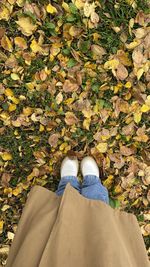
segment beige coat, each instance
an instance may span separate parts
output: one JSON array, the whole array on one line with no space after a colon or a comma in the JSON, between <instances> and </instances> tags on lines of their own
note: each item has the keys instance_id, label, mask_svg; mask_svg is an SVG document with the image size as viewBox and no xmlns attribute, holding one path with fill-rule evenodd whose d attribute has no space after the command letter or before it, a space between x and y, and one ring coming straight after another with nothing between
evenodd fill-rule
<instances>
[{"instance_id":1,"label":"beige coat","mask_svg":"<svg viewBox=\"0 0 150 267\"><path fill-rule=\"evenodd\" d=\"M54 193L45 188L38 186L34 186L30 192L20 220L14 240L12 245L10 251L6 267L150 267L150 265L141 233L136 217L131 214L112 209L110 206L98 200L91 200L86 198L81 195L68 183L62 198Z\"/></svg>"}]
</instances>

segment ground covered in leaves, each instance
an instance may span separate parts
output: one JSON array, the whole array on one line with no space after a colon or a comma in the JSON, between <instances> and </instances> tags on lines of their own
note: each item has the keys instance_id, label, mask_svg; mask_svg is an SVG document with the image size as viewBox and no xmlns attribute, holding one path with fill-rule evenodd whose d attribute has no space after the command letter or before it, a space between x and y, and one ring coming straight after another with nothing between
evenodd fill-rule
<instances>
[{"instance_id":1,"label":"ground covered in leaves","mask_svg":"<svg viewBox=\"0 0 150 267\"><path fill-rule=\"evenodd\" d=\"M139 0L101 0L97 1L75 0L36 1L18 0L1 0L0 9L0 131L0 168L1 172L0 189L0 264L5 265L10 245L14 237L19 219L31 187L37 184L55 191L59 181L59 170L61 161L66 154L77 155L80 160L86 155L92 155L96 160L100 168L104 171L103 184L109 189L111 206L134 213L137 217L145 242L148 254L150 253L150 131L150 9L148 2Z\"/></svg>"}]
</instances>

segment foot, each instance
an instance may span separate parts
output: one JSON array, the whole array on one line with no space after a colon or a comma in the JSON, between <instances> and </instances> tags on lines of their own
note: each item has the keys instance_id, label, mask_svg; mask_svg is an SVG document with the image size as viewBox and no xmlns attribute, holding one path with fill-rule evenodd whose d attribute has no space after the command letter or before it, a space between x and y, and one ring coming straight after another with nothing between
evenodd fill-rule
<instances>
[{"instance_id":1,"label":"foot","mask_svg":"<svg viewBox=\"0 0 150 267\"><path fill-rule=\"evenodd\" d=\"M93 175L99 177L99 169L97 164L95 160L93 160L95 159L89 156L86 157L85 156L81 162L81 171L83 176L88 175Z\"/></svg>"},{"instance_id":2,"label":"foot","mask_svg":"<svg viewBox=\"0 0 150 267\"><path fill-rule=\"evenodd\" d=\"M65 157L62 162L61 167L61 178L65 176L76 176L77 178L79 167L78 159L76 158L70 159L72 158L66 157Z\"/></svg>"}]
</instances>

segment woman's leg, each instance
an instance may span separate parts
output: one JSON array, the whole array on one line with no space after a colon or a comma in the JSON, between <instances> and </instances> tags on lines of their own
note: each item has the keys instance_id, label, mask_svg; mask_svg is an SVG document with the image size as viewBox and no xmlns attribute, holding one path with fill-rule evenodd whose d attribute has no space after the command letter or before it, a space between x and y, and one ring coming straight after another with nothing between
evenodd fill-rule
<instances>
[{"instance_id":1,"label":"woman's leg","mask_svg":"<svg viewBox=\"0 0 150 267\"><path fill-rule=\"evenodd\" d=\"M81 194L85 197L91 199L100 200L108 204L109 204L109 196L107 188L102 185L101 182L100 178L94 175L85 175L83 181L82 185Z\"/></svg>"},{"instance_id":2,"label":"woman's leg","mask_svg":"<svg viewBox=\"0 0 150 267\"><path fill-rule=\"evenodd\" d=\"M75 176L65 176L63 177L62 177L59 183L58 188L56 191L56 194L59 196L61 196L63 193L68 182L69 183L70 183L72 187L73 187L80 193L81 193L81 189L80 182L79 182L77 177Z\"/></svg>"}]
</instances>

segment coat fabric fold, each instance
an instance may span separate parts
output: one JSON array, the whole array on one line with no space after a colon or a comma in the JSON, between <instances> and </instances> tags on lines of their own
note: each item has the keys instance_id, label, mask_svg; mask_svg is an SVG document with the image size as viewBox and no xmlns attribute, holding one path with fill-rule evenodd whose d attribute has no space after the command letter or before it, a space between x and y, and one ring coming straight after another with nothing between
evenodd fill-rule
<instances>
[{"instance_id":1,"label":"coat fabric fold","mask_svg":"<svg viewBox=\"0 0 150 267\"><path fill-rule=\"evenodd\" d=\"M84 197L68 183L64 192L63 196L59 196L45 188L37 185L32 188L29 194L18 225L17 231L10 250L7 262L6 267L150 267L150 263L148 259L144 242L136 217L132 214L114 209L100 200L92 200Z\"/></svg>"}]
</instances>

